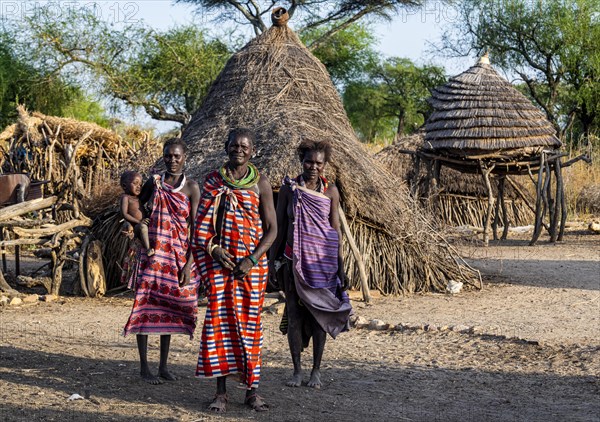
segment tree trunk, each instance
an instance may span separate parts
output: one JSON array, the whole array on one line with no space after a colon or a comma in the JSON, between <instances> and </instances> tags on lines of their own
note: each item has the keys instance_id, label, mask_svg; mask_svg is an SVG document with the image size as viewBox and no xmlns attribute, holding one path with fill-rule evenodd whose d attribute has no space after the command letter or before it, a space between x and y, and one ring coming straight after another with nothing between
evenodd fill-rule
<instances>
[{"instance_id":1,"label":"tree trunk","mask_svg":"<svg viewBox=\"0 0 600 422\"><path fill-rule=\"evenodd\" d=\"M6 281L2 272L0 272L0 292L16 295L14 294L18 294L18 292L9 285Z\"/></svg>"},{"instance_id":2,"label":"tree trunk","mask_svg":"<svg viewBox=\"0 0 600 422\"><path fill-rule=\"evenodd\" d=\"M399 120L397 130L396 136L396 140L400 138L404 132L405 126L405 114L403 113L398 116Z\"/></svg>"}]
</instances>

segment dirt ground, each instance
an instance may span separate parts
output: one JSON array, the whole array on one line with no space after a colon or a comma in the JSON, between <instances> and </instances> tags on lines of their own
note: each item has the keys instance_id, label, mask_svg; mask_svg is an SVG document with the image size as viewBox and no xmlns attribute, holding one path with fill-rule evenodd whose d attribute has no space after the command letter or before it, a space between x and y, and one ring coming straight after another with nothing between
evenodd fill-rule
<instances>
[{"instance_id":1,"label":"dirt ground","mask_svg":"<svg viewBox=\"0 0 600 422\"><path fill-rule=\"evenodd\" d=\"M135 338L119 336L132 306L131 294L99 299L64 297L54 302L0 308L0 421L247 421L311 421L321 419L353 421L600 421L600 236L572 229L561 244L549 245L542 239L538 246L529 247L526 240L516 238L484 248L476 243L463 243L457 247L470 263L482 271L485 283L483 291L464 291L456 295L432 294L395 298L377 296L371 305L362 304L359 293L353 294L356 313L368 320L379 319L393 326L388 330L355 329L328 342L323 361L323 389L285 387L285 381L292 371L286 339L278 332L279 316L264 312L264 357L260 391L271 406L270 412L258 414L242 406L244 390L237 389L234 378L229 380L230 401L226 415L215 416L204 410L214 393L214 381L194 379L199 340L174 335L170 355L171 368L180 380L152 387L139 380ZM158 362L157 339L152 339L150 353L154 367ZM67 401L74 392L88 399ZM310 363L311 353L306 350L303 361ZM203 320L203 307L198 318Z\"/></svg>"}]
</instances>

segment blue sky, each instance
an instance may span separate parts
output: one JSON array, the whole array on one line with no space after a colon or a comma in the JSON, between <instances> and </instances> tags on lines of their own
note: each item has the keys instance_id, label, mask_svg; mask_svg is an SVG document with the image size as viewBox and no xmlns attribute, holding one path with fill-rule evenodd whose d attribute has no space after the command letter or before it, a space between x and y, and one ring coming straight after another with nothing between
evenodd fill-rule
<instances>
[{"instance_id":1,"label":"blue sky","mask_svg":"<svg viewBox=\"0 0 600 422\"><path fill-rule=\"evenodd\" d=\"M195 14L195 8L186 4L176 4L171 0L109 0L105 1L93 0L64 0L58 1L36 0L32 1L16 0L0 0L0 17L16 20L23 16L30 16L42 7L51 8L56 13L65 13L71 8L84 8L93 9L96 14L118 26L142 20L149 26L162 31L174 26L195 23L219 33L227 30L227 25L214 23L214 16ZM433 0L428 0L423 8L404 10L389 22L379 22L373 25L374 32L379 41L378 49L385 57L393 56L407 58L418 64L433 64L444 67L450 76L460 73L475 63L475 59L448 59L430 54L430 44L439 40L444 25L452 23L456 16L456 12L452 6ZM141 111L132 118L139 123L157 126L160 132L177 125L166 123L158 123L153 121ZM243 25L240 29L246 32L248 40L254 34L250 25ZM289 23L293 28L293 20Z\"/></svg>"},{"instance_id":2,"label":"blue sky","mask_svg":"<svg viewBox=\"0 0 600 422\"><path fill-rule=\"evenodd\" d=\"M71 8L83 8L92 9L105 19L119 25L136 22L142 20L152 27L161 30L167 29L175 25L195 23L208 28L216 25L212 16L195 13L195 8L187 4L175 4L173 0L4 0L0 0L0 16L9 19L17 19L24 15L31 15L41 8L50 8L56 13L66 12ZM419 64L430 63L445 67L449 75L458 74L474 64L475 59L450 60L439 57L433 57L427 53L429 44L438 40L444 25L452 23L456 18L456 10L452 5L436 0L427 0L423 8L406 9L401 12L390 22L380 22L372 26L379 42L379 50L383 55L408 58ZM250 25L243 25L249 37L253 34ZM223 30L227 25L219 24L219 29ZM293 19L290 24L293 28Z\"/></svg>"}]
</instances>

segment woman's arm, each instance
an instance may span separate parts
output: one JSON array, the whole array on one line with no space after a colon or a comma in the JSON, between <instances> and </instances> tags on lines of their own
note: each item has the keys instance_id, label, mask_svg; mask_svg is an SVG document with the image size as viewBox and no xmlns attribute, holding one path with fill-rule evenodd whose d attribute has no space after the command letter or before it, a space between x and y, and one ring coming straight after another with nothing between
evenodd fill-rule
<instances>
[{"instance_id":1,"label":"woman's arm","mask_svg":"<svg viewBox=\"0 0 600 422\"><path fill-rule=\"evenodd\" d=\"M192 253L193 248L192 247L191 239L195 232L195 223L200 197L200 192L198 183L192 180L187 182L188 192L190 200L191 209L189 217L188 228L188 238L190 239L186 253L186 263L183 268L178 277L180 286L185 286L190 282L191 266L193 258Z\"/></svg>"},{"instance_id":2,"label":"woman's arm","mask_svg":"<svg viewBox=\"0 0 600 422\"><path fill-rule=\"evenodd\" d=\"M141 208L150 199L154 190L154 176L151 176L144 184L142 187L141 192L139 196L140 206Z\"/></svg>"},{"instance_id":3,"label":"woman's arm","mask_svg":"<svg viewBox=\"0 0 600 422\"><path fill-rule=\"evenodd\" d=\"M347 289L348 286L344 271L342 247L342 234L340 221L339 214L340 200L339 191L336 186L332 184L329 189L330 194L331 198L331 206L329 218L331 226L335 229L338 234L339 243L338 248L338 276L342 284L343 289Z\"/></svg>"},{"instance_id":4,"label":"woman's arm","mask_svg":"<svg viewBox=\"0 0 600 422\"><path fill-rule=\"evenodd\" d=\"M240 279L244 277L261 257L267 252L277 237L277 221L273 198L272 188L266 176L262 175L258 183L260 194L260 203L259 208L263 231L263 234L256 248L249 256L244 258L238 262L234 269L234 276Z\"/></svg>"},{"instance_id":5,"label":"woman's arm","mask_svg":"<svg viewBox=\"0 0 600 422\"><path fill-rule=\"evenodd\" d=\"M277 232L276 238L270 250L269 258L271 266L273 264L282 245L285 240L287 233L285 229L287 226L287 209L291 191L287 185L282 185L278 195L278 200L276 210Z\"/></svg>"}]
</instances>

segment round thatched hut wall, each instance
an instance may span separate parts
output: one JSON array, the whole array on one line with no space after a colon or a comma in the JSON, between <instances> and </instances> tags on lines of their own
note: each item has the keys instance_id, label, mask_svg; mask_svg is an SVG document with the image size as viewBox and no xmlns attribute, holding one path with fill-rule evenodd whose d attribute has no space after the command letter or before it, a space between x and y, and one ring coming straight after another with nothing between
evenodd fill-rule
<instances>
[{"instance_id":1,"label":"round thatched hut wall","mask_svg":"<svg viewBox=\"0 0 600 422\"><path fill-rule=\"evenodd\" d=\"M439 184L433 211L436 218L446 224L453 226L482 226L487 209L487 190L480 174L464 173L449 167L443 167L440 173ZM416 162L415 157L418 149L422 147L425 135L423 131L415 134L402 137L392 144L375 154L375 158L386 166L389 171L399 178L409 186L414 186L416 194L422 197L426 193L430 191L426 188L432 183L429 177L424 164L420 163L421 169L417 172L415 168ZM534 203L534 199L523 184L523 176L511 176L511 180L507 185L505 191L505 197L507 204L508 220L515 225L527 225L532 223L535 217L533 211L529 208L528 203ZM493 183L494 196L498 194L497 185Z\"/></svg>"},{"instance_id":2,"label":"round thatched hut wall","mask_svg":"<svg viewBox=\"0 0 600 422\"><path fill-rule=\"evenodd\" d=\"M332 142L334 149L332 160L326 171L329 178L334 180L340 189L342 204L365 263L371 286L387 293L396 293L443 289L450 278L468 281L477 276L471 270L461 271L449 251L433 229L427 230L429 222L404 188L397 186L392 177L360 144L347 118L339 96L324 66L308 50L287 26L272 28L250 42L230 59L210 90L203 104L182 134L189 147L189 172L199 179L225 162L224 142L230 129L237 127L250 127L257 133L257 153L253 161L262 172L267 174L273 186L278 189L284 176L299 174L300 166L295 150L302 138L326 139ZM346 263L353 286L358 287L358 275L353 257L346 244Z\"/></svg>"},{"instance_id":3,"label":"round thatched hut wall","mask_svg":"<svg viewBox=\"0 0 600 422\"><path fill-rule=\"evenodd\" d=\"M542 149L555 149L560 147L561 143L555 134L555 129L540 110L526 97L495 71L485 55L478 63L462 73L452 78L444 85L433 90L430 102L434 110L425 124L425 142L422 148L462 157L493 153L507 155L527 155L536 154Z\"/></svg>"}]
</instances>

